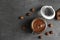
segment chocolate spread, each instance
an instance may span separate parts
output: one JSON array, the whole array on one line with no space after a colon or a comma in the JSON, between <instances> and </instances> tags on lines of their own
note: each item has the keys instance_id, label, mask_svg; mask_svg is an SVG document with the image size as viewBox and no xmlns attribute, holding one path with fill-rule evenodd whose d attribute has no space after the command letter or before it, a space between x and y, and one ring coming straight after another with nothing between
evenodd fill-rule
<instances>
[{"instance_id":1,"label":"chocolate spread","mask_svg":"<svg viewBox=\"0 0 60 40\"><path fill-rule=\"evenodd\" d=\"M45 27L46 26L44 21L41 19L36 19L33 24L33 31L36 33L42 33L40 32L44 31Z\"/></svg>"}]
</instances>

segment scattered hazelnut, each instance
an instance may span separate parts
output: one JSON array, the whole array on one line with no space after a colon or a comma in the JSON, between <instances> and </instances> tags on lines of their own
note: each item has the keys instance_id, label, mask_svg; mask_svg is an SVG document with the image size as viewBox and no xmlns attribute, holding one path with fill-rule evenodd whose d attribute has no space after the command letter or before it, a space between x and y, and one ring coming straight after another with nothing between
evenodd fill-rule
<instances>
[{"instance_id":1,"label":"scattered hazelnut","mask_svg":"<svg viewBox=\"0 0 60 40\"><path fill-rule=\"evenodd\" d=\"M19 19L23 20L24 18L24 16L20 16Z\"/></svg>"},{"instance_id":2,"label":"scattered hazelnut","mask_svg":"<svg viewBox=\"0 0 60 40\"><path fill-rule=\"evenodd\" d=\"M31 13L26 13L26 16L31 16L33 14Z\"/></svg>"},{"instance_id":3,"label":"scattered hazelnut","mask_svg":"<svg viewBox=\"0 0 60 40\"><path fill-rule=\"evenodd\" d=\"M49 32L46 32L45 35L49 36Z\"/></svg>"},{"instance_id":4,"label":"scattered hazelnut","mask_svg":"<svg viewBox=\"0 0 60 40\"><path fill-rule=\"evenodd\" d=\"M53 34L53 31L49 31L49 34Z\"/></svg>"},{"instance_id":5,"label":"scattered hazelnut","mask_svg":"<svg viewBox=\"0 0 60 40\"><path fill-rule=\"evenodd\" d=\"M53 27L53 25L52 24L48 24L49 27Z\"/></svg>"},{"instance_id":6,"label":"scattered hazelnut","mask_svg":"<svg viewBox=\"0 0 60 40\"><path fill-rule=\"evenodd\" d=\"M40 36L38 36L39 39L43 39L42 38L41 34Z\"/></svg>"},{"instance_id":7,"label":"scattered hazelnut","mask_svg":"<svg viewBox=\"0 0 60 40\"><path fill-rule=\"evenodd\" d=\"M36 11L35 8L30 9L31 12L35 12Z\"/></svg>"}]
</instances>

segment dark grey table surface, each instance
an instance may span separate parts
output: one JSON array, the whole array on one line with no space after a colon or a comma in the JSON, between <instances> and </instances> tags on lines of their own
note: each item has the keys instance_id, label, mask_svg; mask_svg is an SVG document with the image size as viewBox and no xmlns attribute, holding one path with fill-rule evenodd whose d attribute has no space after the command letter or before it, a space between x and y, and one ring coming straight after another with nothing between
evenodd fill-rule
<instances>
[{"instance_id":1,"label":"dark grey table surface","mask_svg":"<svg viewBox=\"0 0 60 40\"><path fill-rule=\"evenodd\" d=\"M60 0L0 0L0 40L41 40L37 38L38 35L34 35L31 33L26 33L19 29L20 30L16 31L19 27L21 27L22 24L28 19L30 19L36 17L37 15L36 14L38 13L36 13L29 17L26 17L25 14L30 11L28 10L33 7L39 7L41 5L49 5L53 6L53 7L56 11L59 7L60 9ZM43 39L42 40L60 40L60 21L58 21L53 19L51 20L47 20L47 23L51 23L55 26L52 28L47 28L45 32L51 30L55 31L54 32L54 34L49 36L45 36L44 33L42 33L43 37ZM24 20L19 20L18 17L22 15L23 16L25 16L25 18Z\"/></svg>"}]
</instances>

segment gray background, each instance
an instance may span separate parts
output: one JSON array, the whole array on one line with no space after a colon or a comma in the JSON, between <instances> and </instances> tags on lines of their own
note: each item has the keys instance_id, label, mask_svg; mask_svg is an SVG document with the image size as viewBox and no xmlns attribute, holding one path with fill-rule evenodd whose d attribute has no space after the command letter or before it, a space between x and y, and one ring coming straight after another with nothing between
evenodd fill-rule
<instances>
[{"instance_id":1,"label":"gray background","mask_svg":"<svg viewBox=\"0 0 60 40\"><path fill-rule=\"evenodd\" d=\"M0 0L0 40L41 40L37 38L37 35L34 35L32 33L26 33L24 32L18 28L21 27L22 24L25 22L27 19L30 19L36 17L37 15L36 15L37 13L33 14L32 16L28 17L25 16L26 13L29 12L29 9L33 7L39 7L40 5L50 5L53 6L54 9L57 10L58 8L60 8L60 0ZM47 23L52 23L54 26L53 28L47 28L45 32L47 31L52 30L54 31L54 34L49 36L45 36L44 33L41 34L43 35L43 39L42 40L60 40L60 21L58 21L53 19L53 20L47 20ZM21 15L24 16L25 18L24 20L19 20L18 17L21 16ZM18 30L17 29L18 29ZM16 30L17 30L17 31Z\"/></svg>"}]
</instances>

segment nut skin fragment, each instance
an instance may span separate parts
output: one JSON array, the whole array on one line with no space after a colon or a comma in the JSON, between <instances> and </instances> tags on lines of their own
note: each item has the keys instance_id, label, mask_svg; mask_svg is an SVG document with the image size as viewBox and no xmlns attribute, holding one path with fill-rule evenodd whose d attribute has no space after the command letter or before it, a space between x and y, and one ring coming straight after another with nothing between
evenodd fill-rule
<instances>
[{"instance_id":1,"label":"nut skin fragment","mask_svg":"<svg viewBox=\"0 0 60 40\"><path fill-rule=\"evenodd\" d=\"M20 16L19 19L23 20L24 18L24 16Z\"/></svg>"},{"instance_id":2,"label":"nut skin fragment","mask_svg":"<svg viewBox=\"0 0 60 40\"><path fill-rule=\"evenodd\" d=\"M22 26L22 30L25 31L26 31L26 26L24 26L26 25Z\"/></svg>"}]
</instances>

